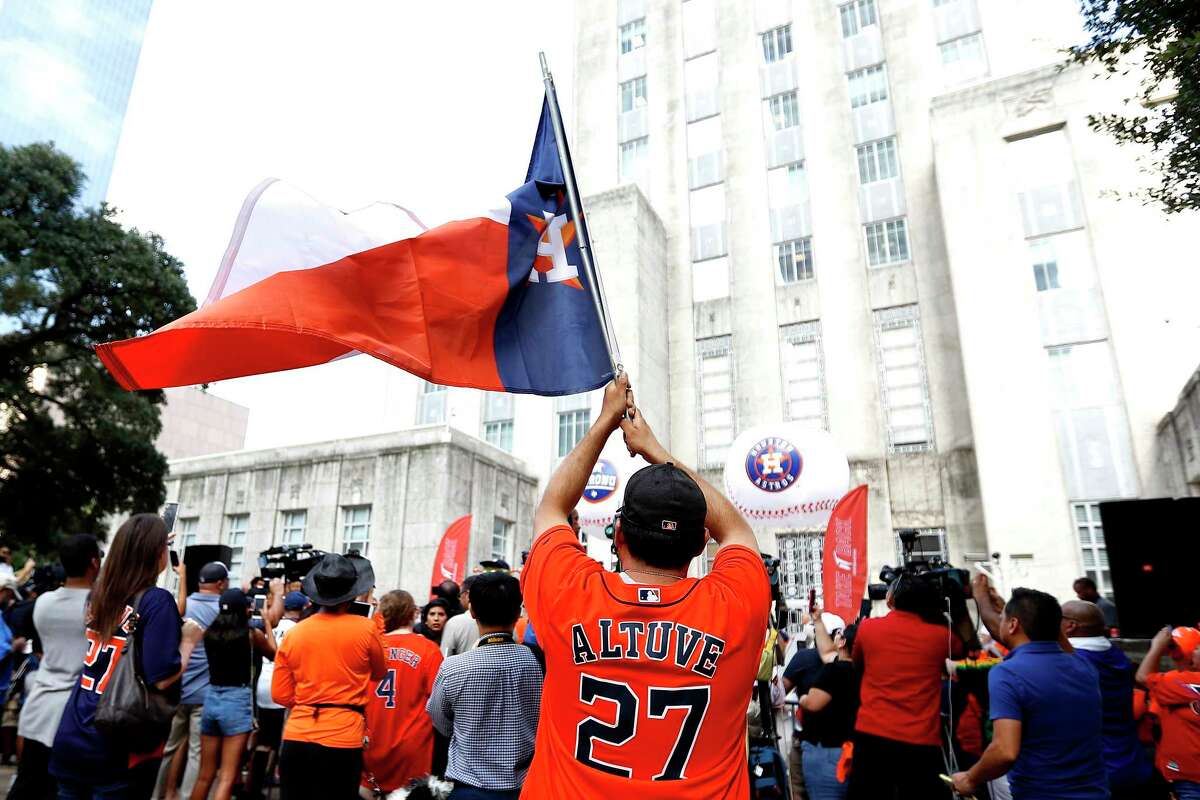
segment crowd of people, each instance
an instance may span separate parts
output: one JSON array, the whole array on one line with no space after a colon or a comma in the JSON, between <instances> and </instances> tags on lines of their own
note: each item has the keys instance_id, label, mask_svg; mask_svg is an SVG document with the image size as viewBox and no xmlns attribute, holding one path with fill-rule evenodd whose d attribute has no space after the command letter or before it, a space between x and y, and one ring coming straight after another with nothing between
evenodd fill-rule
<instances>
[{"instance_id":1,"label":"crowd of people","mask_svg":"<svg viewBox=\"0 0 1200 800\"><path fill-rule=\"evenodd\" d=\"M600 417L552 476L534 516L535 538L519 577L503 561L487 561L462 582L431 586L423 603L405 590L380 591L370 561L355 554L327 554L295 585L276 578L233 587L227 565L214 561L199 568L192 593L182 566L176 595L159 586L168 570L171 536L158 514L135 514L119 528L106 550L90 535L67 536L59 547L60 573L24 590L0 549L0 686L7 689L3 727L20 736L20 761L9 796L15 800L194 800L265 797L276 785L281 798L393 797L486 800L634 797L721 798L781 797L746 765L751 722L794 698L789 765L791 800L970 797L1025 800L1200 799L1200 629L1164 628L1137 668L1111 640L1117 610L1082 578L1070 603L1021 587L1003 599L983 575L971 584L977 615L946 615L941 589L918 574L903 573L888 589L885 613L850 622L815 608L810 631L792 642L775 695L764 689L777 646L771 631L771 588L753 530L720 492L664 449L640 414L624 375L606 389ZM575 507L606 441L619 429L630 451L650 464L629 478L612 532L620 570L608 573L580 545ZM703 578L688 577L689 565L712 541L718 546L711 568Z\"/></svg>"}]
</instances>

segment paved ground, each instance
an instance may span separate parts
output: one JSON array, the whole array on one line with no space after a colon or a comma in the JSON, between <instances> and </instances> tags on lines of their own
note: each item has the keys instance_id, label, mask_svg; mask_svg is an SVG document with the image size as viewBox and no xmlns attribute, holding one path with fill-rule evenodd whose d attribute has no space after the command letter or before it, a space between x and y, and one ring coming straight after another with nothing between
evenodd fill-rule
<instances>
[{"instance_id":1,"label":"paved ground","mask_svg":"<svg viewBox=\"0 0 1200 800\"><path fill-rule=\"evenodd\" d=\"M0 766L0 798L7 798L9 787L15 775L16 769L12 766Z\"/></svg>"}]
</instances>

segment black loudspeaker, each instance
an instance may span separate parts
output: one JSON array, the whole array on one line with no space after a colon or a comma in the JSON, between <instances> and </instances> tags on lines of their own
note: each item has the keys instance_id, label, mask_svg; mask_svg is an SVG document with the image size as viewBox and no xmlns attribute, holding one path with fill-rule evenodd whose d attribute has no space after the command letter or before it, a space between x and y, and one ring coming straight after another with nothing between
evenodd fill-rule
<instances>
[{"instance_id":1,"label":"black loudspeaker","mask_svg":"<svg viewBox=\"0 0 1200 800\"><path fill-rule=\"evenodd\" d=\"M232 550L229 546L217 544L212 545L206 544L204 545L191 545L186 548L183 554L183 563L186 568L187 590L188 595L198 590L198 575L200 570L204 565L217 560L228 568L231 564Z\"/></svg>"},{"instance_id":2,"label":"black loudspeaker","mask_svg":"<svg viewBox=\"0 0 1200 800\"><path fill-rule=\"evenodd\" d=\"M1197 562L1191 549L1200 526L1200 498L1106 501L1099 505L1114 594L1113 600L1118 608L1121 635L1126 638L1150 638L1164 626L1197 625L1200 621L1200 583L1196 578Z\"/></svg>"}]
</instances>

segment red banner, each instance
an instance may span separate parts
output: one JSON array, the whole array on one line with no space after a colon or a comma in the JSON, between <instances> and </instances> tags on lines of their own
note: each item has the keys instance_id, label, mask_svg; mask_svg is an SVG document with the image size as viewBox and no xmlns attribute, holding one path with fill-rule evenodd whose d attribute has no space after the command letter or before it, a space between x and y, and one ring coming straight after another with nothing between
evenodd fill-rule
<instances>
[{"instance_id":1,"label":"red banner","mask_svg":"<svg viewBox=\"0 0 1200 800\"><path fill-rule=\"evenodd\" d=\"M446 580L451 580L461 585L466 575L466 565L469 547L470 531L472 516L468 514L452 522L443 535L435 557L430 584L431 587L436 586Z\"/></svg>"},{"instance_id":2,"label":"red banner","mask_svg":"<svg viewBox=\"0 0 1200 800\"><path fill-rule=\"evenodd\" d=\"M862 485L851 490L838 501L830 516L825 537L822 572L823 584L823 609L839 616L848 623L857 619L867 583L867 512L868 486Z\"/></svg>"}]
</instances>

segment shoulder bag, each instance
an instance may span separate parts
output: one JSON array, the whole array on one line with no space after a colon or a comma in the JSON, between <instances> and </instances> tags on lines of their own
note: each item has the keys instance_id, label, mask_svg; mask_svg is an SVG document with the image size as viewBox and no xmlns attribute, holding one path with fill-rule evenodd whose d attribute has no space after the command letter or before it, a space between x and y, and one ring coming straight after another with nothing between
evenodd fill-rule
<instances>
[{"instance_id":1,"label":"shoulder bag","mask_svg":"<svg viewBox=\"0 0 1200 800\"><path fill-rule=\"evenodd\" d=\"M95 716L95 727L105 738L132 752L145 752L158 746L169 729L177 705L161 692L149 685L138 671L138 628L140 621L137 610L146 589L135 595L131 601L133 612L130 621L131 626L118 659L98 704Z\"/></svg>"}]
</instances>

